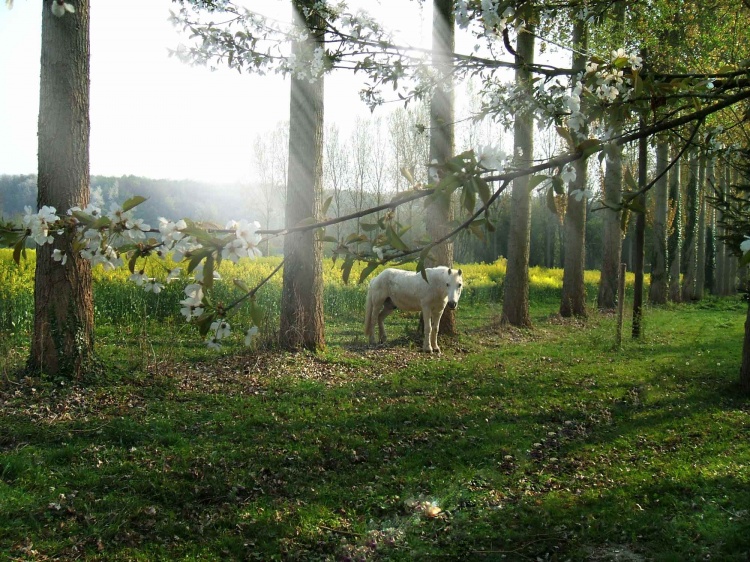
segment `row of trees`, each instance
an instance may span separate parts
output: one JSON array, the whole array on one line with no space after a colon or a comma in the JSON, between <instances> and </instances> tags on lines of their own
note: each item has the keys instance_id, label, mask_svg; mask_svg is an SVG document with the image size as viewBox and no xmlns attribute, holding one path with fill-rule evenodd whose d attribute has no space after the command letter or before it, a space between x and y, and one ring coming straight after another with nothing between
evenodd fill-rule
<instances>
[{"instance_id":1,"label":"row of trees","mask_svg":"<svg viewBox=\"0 0 750 562\"><path fill-rule=\"evenodd\" d=\"M562 315L586 315L583 276L588 189L586 158L599 153L606 162L602 211L606 223L600 306L609 306L618 275L607 260L620 264L623 213L636 214L636 274L642 275L645 229L646 193L650 191L647 138L674 146L680 155L665 166L663 146L657 149L656 170L674 169L684 154L695 145L714 152L721 148L724 166L737 167L725 148L744 141L744 114L750 92L745 54L748 8L739 0L717 6L707 0L637 2L601 0L560 4L532 1L486 2L434 0L433 9L433 43L430 52L400 46L371 17L322 2L293 0L297 25L286 27L227 1L186 0L173 18L197 41L179 55L192 62L222 64L243 70L284 72L290 76L291 96L284 244L285 261L281 337L285 346L315 349L324 346L321 261L323 240L314 221L323 219L323 88L325 71L338 67L364 73L369 77L362 96L373 106L383 100L383 88L394 89L403 100L428 99L430 108L428 181L426 185L404 171L412 189L380 209L394 209L409 200L425 199L429 242L416 248L405 245L395 213L386 213L374 242L368 239L338 240L338 251L346 255L344 269L356 259L367 259L370 268L385 260L419 255L419 264L450 264L453 256L450 240L458 231L494 229L490 210L511 185L507 279L504 285L503 322L529 326L528 277L532 188L538 187L563 219L566 241ZM88 2L83 0L72 17L55 18L45 9L42 37L42 105L40 109L39 206L52 204L62 209L87 203ZM87 264L69 263L64 275L51 271L50 250L38 253L36 319L31 365L56 372L64 366L77 370L92 350ZM514 150L511 156L470 152L455 155L453 82L475 76L481 83L479 116L513 121ZM534 126L556 126L567 151L538 161L534 143ZM568 44L575 55L571 67L535 62L539 40ZM622 149L639 140L638 173L623 172ZM476 47L472 55L454 52L456 28L473 35ZM687 231L688 264L694 263L693 240L705 240L699 225ZM65 288L50 306L44 287L51 280ZM699 201L690 182L686 195L690 218ZM696 287L697 266L688 265L683 286ZM50 131L70 137L70 149L52 142ZM515 81L504 82L502 69L515 69ZM659 204L659 237L667 225ZM718 219L721 229L743 228ZM224 24L214 25L215 12L222 12ZM72 240L60 240L66 251L72 251ZM61 350L81 349L71 356Z\"/></svg>"}]
</instances>

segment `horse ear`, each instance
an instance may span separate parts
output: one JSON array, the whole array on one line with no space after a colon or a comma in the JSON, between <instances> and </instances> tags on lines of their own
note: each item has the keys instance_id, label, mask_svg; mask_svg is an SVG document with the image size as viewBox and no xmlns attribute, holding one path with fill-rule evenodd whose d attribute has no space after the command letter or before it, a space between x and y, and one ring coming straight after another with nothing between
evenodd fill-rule
<instances>
[{"instance_id":1,"label":"horse ear","mask_svg":"<svg viewBox=\"0 0 750 562\"><path fill-rule=\"evenodd\" d=\"M460 268L458 271L458 275L460 276L462 275L462 271Z\"/></svg>"},{"instance_id":2,"label":"horse ear","mask_svg":"<svg viewBox=\"0 0 750 562\"><path fill-rule=\"evenodd\" d=\"M448 270L448 275L452 275L451 274L452 271L450 267Z\"/></svg>"}]
</instances>

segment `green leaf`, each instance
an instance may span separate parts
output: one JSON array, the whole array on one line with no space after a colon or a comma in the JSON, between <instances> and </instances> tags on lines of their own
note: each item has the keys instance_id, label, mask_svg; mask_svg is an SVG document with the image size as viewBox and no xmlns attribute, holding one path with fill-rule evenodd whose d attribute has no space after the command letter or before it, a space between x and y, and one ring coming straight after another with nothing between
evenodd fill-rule
<instances>
[{"instance_id":1,"label":"green leaf","mask_svg":"<svg viewBox=\"0 0 750 562\"><path fill-rule=\"evenodd\" d=\"M582 152L584 158L588 157L592 154L600 150L601 142L597 139L586 139L577 146L577 150Z\"/></svg>"},{"instance_id":2,"label":"green leaf","mask_svg":"<svg viewBox=\"0 0 750 562\"><path fill-rule=\"evenodd\" d=\"M137 250L133 252L133 253L129 260L128 265L129 271L130 269L131 274L135 272L135 267L137 263L137 261L140 256L140 252Z\"/></svg>"},{"instance_id":3,"label":"green leaf","mask_svg":"<svg viewBox=\"0 0 750 562\"><path fill-rule=\"evenodd\" d=\"M415 183L412 175L408 168L404 167L400 167L400 172L402 176L406 178L410 185L412 185Z\"/></svg>"},{"instance_id":4,"label":"green leaf","mask_svg":"<svg viewBox=\"0 0 750 562\"><path fill-rule=\"evenodd\" d=\"M329 196L325 201L322 206L321 214L324 216L326 215L329 208L333 199L333 196Z\"/></svg>"},{"instance_id":5,"label":"green leaf","mask_svg":"<svg viewBox=\"0 0 750 562\"><path fill-rule=\"evenodd\" d=\"M480 177L475 177L471 181L477 183L475 187L478 194L485 207L491 198L492 194L492 191L487 181Z\"/></svg>"},{"instance_id":6,"label":"green leaf","mask_svg":"<svg viewBox=\"0 0 750 562\"><path fill-rule=\"evenodd\" d=\"M474 181L469 181L464 187L461 193L461 199L462 205L468 213L472 213L476 205L476 192L475 185Z\"/></svg>"},{"instance_id":7,"label":"green leaf","mask_svg":"<svg viewBox=\"0 0 750 562\"><path fill-rule=\"evenodd\" d=\"M234 279L233 282L235 286L241 290L246 293L249 293L250 291L249 287L247 285L243 280L239 279Z\"/></svg>"},{"instance_id":8,"label":"green leaf","mask_svg":"<svg viewBox=\"0 0 750 562\"><path fill-rule=\"evenodd\" d=\"M25 250L26 236L24 236L16 242L13 252L13 259L17 265L20 265L20 259L22 252L25 259Z\"/></svg>"},{"instance_id":9,"label":"green leaf","mask_svg":"<svg viewBox=\"0 0 750 562\"><path fill-rule=\"evenodd\" d=\"M447 194L452 194L458 187L462 185L462 182L460 178L454 174L448 174L441 179L435 188L436 193Z\"/></svg>"},{"instance_id":10,"label":"green leaf","mask_svg":"<svg viewBox=\"0 0 750 562\"><path fill-rule=\"evenodd\" d=\"M541 174L539 175L535 175L529 178L528 187L529 192L534 189L539 185L550 178L550 176Z\"/></svg>"},{"instance_id":11,"label":"green leaf","mask_svg":"<svg viewBox=\"0 0 750 562\"><path fill-rule=\"evenodd\" d=\"M369 262L368 264L362 271L359 278L358 284L362 284L367 278L380 264L379 262Z\"/></svg>"},{"instance_id":12,"label":"green leaf","mask_svg":"<svg viewBox=\"0 0 750 562\"><path fill-rule=\"evenodd\" d=\"M471 233L484 243L486 240L484 229L482 228L484 225L484 220L477 220L470 223L468 227Z\"/></svg>"},{"instance_id":13,"label":"green leaf","mask_svg":"<svg viewBox=\"0 0 750 562\"><path fill-rule=\"evenodd\" d=\"M626 167L624 173L623 178L626 184L631 191L638 191L638 185L631 172L629 167Z\"/></svg>"},{"instance_id":14,"label":"green leaf","mask_svg":"<svg viewBox=\"0 0 750 562\"><path fill-rule=\"evenodd\" d=\"M323 239L320 239L324 242L334 243L338 243L339 242L337 238L333 236L328 235L321 238Z\"/></svg>"},{"instance_id":15,"label":"green leaf","mask_svg":"<svg viewBox=\"0 0 750 562\"><path fill-rule=\"evenodd\" d=\"M213 287L214 277L215 259L213 253L210 253L206 258L203 270L203 284L205 288L210 289Z\"/></svg>"},{"instance_id":16,"label":"green leaf","mask_svg":"<svg viewBox=\"0 0 750 562\"><path fill-rule=\"evenodd\" d=\"M556 175L557 176L552 177L552 187L556 194L561 195L565 194L565 184L560 176Z\"/></svg>"},{"instance_id":17,"label":"green leaf","mask_svg":"<svg viewBox=\"0 0 750 562\"><path fill-rule=\"evenodd\" d=\"M207 312L199 316L196 320L196 324L198 325L200 336L204 337L208 334L211 324L215 318L215 312Z\"/></svg>"},{"instance_id":18,"label":"green leaf","mask_svg":"<svg viewBox=\"0 0 750 562\"><path fill-rule=\"evenodd\" d=\"M389 224L386 230L386 235L388 239L389 243L393 248L403 251L408 251L409 247L405 244Z\"/></svg>"},{"instance_id":19,"label":"green leaf","mask_svg":"<svg viewBox=\"0 0 750 562\"><path fill-rule=\"evenodd\" d=\"M139 205L147 200L147 198L140 196L133 196L122 203L122 208L124 212L128 211Z\"/></svg>"},{"instance_id":20,"label":"green leaf","mask_svg":"<svg viewBox=\"0 0 750 562\"><path fill-rule=\"evenodd\" d=\"M366 232L370 232L372 231L380 228L380 225L376 223L360 223L360 226L362 230Z\"/></svg>"},{"instance_id":21,"label":"green leaf","mask_svg":"<svg viewBox=\"0 0 750 562\"><path fill-rule=\"evenodd\" d=\"M353 268L354 260L351 255L347 257L342 265L342 279L344 284L348 284L351 272L352 266Z\"/></svg>"}]
</instances>

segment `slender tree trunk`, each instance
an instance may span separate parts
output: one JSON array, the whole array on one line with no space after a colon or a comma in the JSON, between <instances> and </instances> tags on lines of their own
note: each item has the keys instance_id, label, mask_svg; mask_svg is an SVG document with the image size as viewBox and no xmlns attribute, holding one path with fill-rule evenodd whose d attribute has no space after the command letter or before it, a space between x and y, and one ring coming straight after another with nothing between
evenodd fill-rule
<instances>
[{"instance_id":1,"label":"slender tree trunk","mask_svg":"<svg viewBox=\"0 0 750 562\"><path fill-rule=\"evenodd\" d=\"M681 302L680 280L682 245L682 218L681 189L681 161L678 160L673 166L669 175L669 187L670 203L672 210L673 217L671 229L672 232L669 237L668 242L669 276L669 299L673 302L677 303ZM678 151L675 147L672 158L677 158Z\"/></svg>"},{"instance_id":2,"label":"slender tree trunk","mask_svg":"<svg viewBox=\"0 0 750 562\"><path fill-rule=\"evenodd\" d=\"M52 15L47 2L43 3L39 118L38 125L38 207L53 206L61 215L74 206L84 207L89 202L89 1L82 0L76 3L76 12L59 17ZM40 247L37 252L34 295L35 301L34 321L29 368L51 375L82 376L93 357L94 325L91 266L73 248L73 236L61 236L51 245ZM52 252L56 247L68 256L65 266L52 260Z\"/></svg>"},{"instance_id":3,"label":"slender tree trunk","mask_svg":"<svg viewBox=\"0 0 750 562\"><path fill-rule=\"evenodd\" d=\"M597 299L597 305L600 310L616 310L620 269L622 258L623 235L622 220L622 210L617 210L621 202L622 184L622 145L607 147L606 158L606 165L604 181L604 198L611 206L603 210L603 254L600 280ZM614 25L612 33L614 41L620 41L624 39L625 3L616 2L613 6L612 16ZM622 122L618 119L611 123L614 135L618 135L622 127Z\"/></svg>"},{"instance_id":4,"label":"slender tree trunk","mask_svg":"<svg viewBox=\"0 0 750 562\"><path fill-rule=\"evenodd\" d=\"M725 282L727 270L727 258L726 245L724 241L720 239L725 233L725 228L717 225L717 239L718 237L716 256L716 270L714 283L716 294L720 296L726 296L726 286ZM718 183L718 192L717 196L724 201L727 196L727 180L728 168L724 162L720 167L720 175ZM721 223L723 216L722 211L717 211L716 223Z\"/></svg>"},{"instance_id":5,"label":"slender tree trunk","mask_svg":"<svg viewBox=\"0 0 750 562\"><path fill-rule=\"evenodd\" d=\"M642 334L642 313L644 278L645 238L645 224L646 194L642 193L638 198L639 207L644 210L637 213L635 233L635 250L634 271L635 275L632 332L632 338L640 338ZM648 139L644 137L639 140L639 163L638 186L642 189L647 183L647 173ZM646 125L641 118L641 129Z\"/></svg>"},{"instance_id":6,"label":"slender tree trunk","mask_svg":"<svg viewBox=\"0 0 750 562\"><path fill-rule=\"evenodd\" d=\"M710 205L706 205L706 211L707 215L706 222L706 260L704 273L705 287L711 294L715 294L715 285L714 281L715 277L716 261L716 210ZM710 157L707 165L706 178L706 186L704 198L708 195L712 197L716 195L715 161L715 157Z\"/></svg>"},{"instance_id":7,"label":"slender tree trunk","mask_svg":"<svg viewBox=\"0 0 750 562\"><path fill-rule=\"evenodd\" d=\"M699 166L697 153L693 152L689 158L689 174L686 189L686 202L687 220L685 230L684 255L685 263L685 270L682 287L682 301L687 302L695 299L695 291L697 272L697 238L698 184L698 178Z\"/></svg>"},{"instance_id":8,"label":"slender tree trunk","mask_svg":"<svg viewBox=\"0 0 750 562\"><path fill-rule=\"evenodd\" d=\"M503 308L501 323L517 326L531 327L531 320L529 310L529 263L530 241L530 192L528 188L529 180L528 175L513 180L506 277L504 285ZM519 167L528 166L533 160L533 113L523 112L516 115L514 126L514 152ZM531 73L525 65L534 63L534 41L533 28L528 32L522 31L518 34L515 79L518 87L529 91L533 86Z\"/></svg>"},{"instance_id":9,"label":"slender tree trunk","mask_svg":"<svg viewBox=\"0 0 750 562\"><path fill-rule=\"evenodd\" d=\"M707 162L705 154L702 154L699 163L698 190L698 214L697 237L697 264L696 279L694 295L695 300L703 300L706 281L705 272L706 274L706 204L705 195L706 191L705 187Z\"/></svg>"},{"instance_id":10,"label":"slender tree trunk","mask_svg":"<svg viewBox=\"0 0 750 562\"><path fill-rule=\"evenodd\" d=\"M310 217L319 218L321 207L322 181L323 115L324 81L322 76L313 82L302 78L291 77L289 155L286 210L286 226L291 227ZM280 342L284 348L317 350L325 347L323 312L322 246L314 231L286 235L284 242L284 265L281 309ZM292 52L299 58L309 57L315 48L323 45L323 33L314 30L322 29L322 20L313 12L314 0L294 0L294 14L306 23L311 32L307 39L293 43ZM304 12L306 8L311 9L310 16L306 18Z\"/></svg>"},{"instance_id":11,"label":"slender tree trunk","mask_svg":"<svg viewBox=\"0 0 750 562\"><path fill-rule=\"evenodd\" d=\"M652 264L649 293L649 301L653 304L666 304L668 293L668 272L667 268L668 258L667 236L668 208L668 179L666 174L654 185L655 207L653 222L653 241ZM656 141L656 166L655 173L657 177L664 172L668 164L668 144L666 139L661 138Z\"/></svg>"},{"instance_id":12,"label":"slender tree trunk","mask_svg":"<svg viewBox=\"0 0 750 562\"><path fill-rule=\"evenodd\" d=\"M440 85L434 89L430 104L430 137L429 160L441 163L453 156L455 131L454 123L455 119L452 59L455 41L455 31L453 5L452 0L434 0L433 6L432 53L433 68L443 77ZM426 208L425 217L427 231L432 241L441 238L450 231L449 223L454 219L450 196L442 200L437 200ZM453 242L447 241L432 249L429 267L440 265L451 267L453 263ZM446 308L440 322L440 334L456 335L456 323L454 311Z\"/></svg>"},{"instance_id":13,"label":"slender tree trunk","mask_svg":"<svg viewBox=\"0 0 750 562\"><path fill-rule=\"evenodd\" d=\"M565 218L565 240L566 246L560 314L564 317L576 316L583 317L587 316L586 307L586 293L584 281L585 257L585 242L587 198L571 195L576 191L586 190L588 181L587 172L588 163L586 158L580 158L573 163L576 173L576 180L569 185ZM586 23L576 18L573 30L573 42L574 52L572 69L576 72L583 72L586 62L586 56L582 54L587 52L587 30ZM577 143L581 142L588 135L584 132L574 137Z\"/></svg>"}]
</instances>

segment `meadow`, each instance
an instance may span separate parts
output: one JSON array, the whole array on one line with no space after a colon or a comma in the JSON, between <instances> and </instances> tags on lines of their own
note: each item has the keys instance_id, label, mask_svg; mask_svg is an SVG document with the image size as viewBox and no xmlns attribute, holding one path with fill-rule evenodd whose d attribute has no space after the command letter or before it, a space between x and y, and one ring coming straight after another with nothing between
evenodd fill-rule
<instances>
[{"instance_id":1,"label":"meadow","mask_svg":"<svg viewBox=\"0 0 750 562\"><path fill-rule=\"evenodd\" d=\"M363 286L343 284L334 263L326 263L326 350L318 355L285 353L273 347L273 327L278 319L278 281L263 289L258 297L268 313L267 337L252 349L243 348L239 335L219 353L210 352L178 314L179 284L153 296L125 283L126 272L96 273L97 343L101 367L86 380L43 379L18 372L28 339L30 267L4 264L0 268L5 358L0 389L0 558L15 560L616 560L747 560L750 553L750 407L736 384L747 303L738 298L710 299L697 304L646 309L643 337L614 350L615 317L593 311L585 321L558 317L561 271L533 270L531 295L534 329L520 330L498 326L504 263L462 266L468 287L458 310L459 336L441 340L441 357L420 354L415 316L394 313L389 344L369 349L362 335ZM232 276L258 280L277 263L269 258L221 272L227 299L233 295ZM598 273L590 272L586 279L592 306Z\"/></svg>"}]
</instances>

